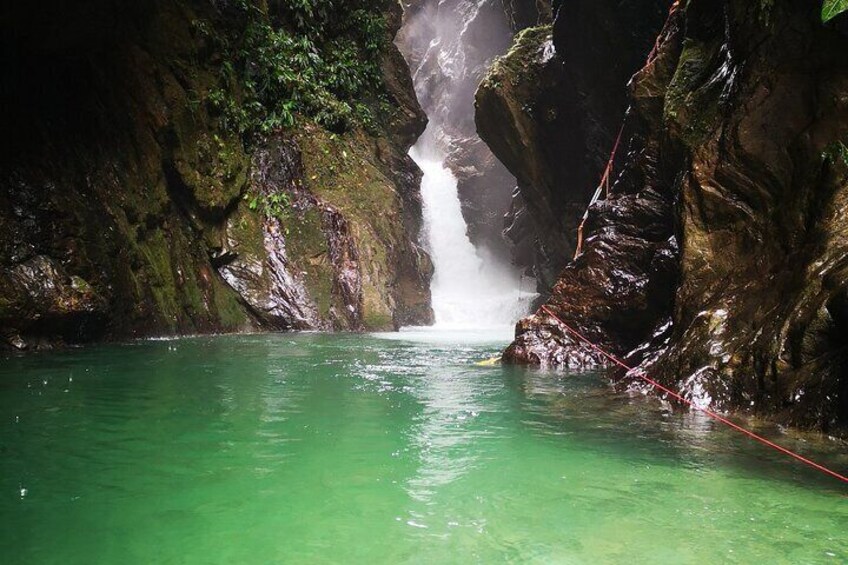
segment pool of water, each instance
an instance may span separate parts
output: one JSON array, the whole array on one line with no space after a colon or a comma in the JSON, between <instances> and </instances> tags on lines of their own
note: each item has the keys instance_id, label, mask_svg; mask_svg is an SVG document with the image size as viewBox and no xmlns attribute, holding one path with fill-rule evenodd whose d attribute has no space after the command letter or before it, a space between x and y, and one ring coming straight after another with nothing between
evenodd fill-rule
<instances>
[{"instance_id":1,"label":"pool of water","mask_svg":"<svg viewBox=\"0 0 848 565\"><path fill-rule=\"evenodd\" d=\"M255 335L140 342L0 359L0 556L3 563L566 563L845 562L848 558L848 489L695 414L673 413L655 399L612 392L601 374L555 374L474 364L501 351L506 335L494 334L418 332L389 335ZM848 462L845 444L783 434L766 427L762 432L845 473Z\"/></svg>"}]
</instances>

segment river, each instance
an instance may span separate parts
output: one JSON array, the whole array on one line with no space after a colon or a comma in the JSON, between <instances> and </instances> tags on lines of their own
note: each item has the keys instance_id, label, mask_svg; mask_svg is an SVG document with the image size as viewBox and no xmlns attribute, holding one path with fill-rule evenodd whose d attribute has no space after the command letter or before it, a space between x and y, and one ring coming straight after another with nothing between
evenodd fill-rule
<instances>
[{"instance_id":1,"label":"river","mask_svg":"<svg viewBox=\"0 0 848 565\"><path fill-rule=\"evenodd\" d=\"M99 346L4 359L0 366L0 553L4 563L566 563L845 562L848 558L848 504L839 484L694 414L671 413L656 398L614 393L600 374L557 375L525 369L477 366L475 362L499 353L510 337L499 332L417 330L385 335L320 334L223 336ZM848 466L843 446L782 434L779 441L840 470Z\"/></svg>"}]
</instances>

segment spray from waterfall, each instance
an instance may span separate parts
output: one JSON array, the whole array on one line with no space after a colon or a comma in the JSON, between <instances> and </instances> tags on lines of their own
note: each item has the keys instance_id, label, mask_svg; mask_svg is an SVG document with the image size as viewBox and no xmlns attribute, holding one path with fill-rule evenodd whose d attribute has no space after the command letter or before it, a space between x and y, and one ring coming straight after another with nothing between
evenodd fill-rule
<instances>
[{"instance_id":1,"label":"spray from waterfall","mask_svg":"<svg viewBox=\"0 0 848 565\"><path fill-rule=\"evenodd\" d=\"M421 187L424 227L423 239L435 268L431 287L436 326L446 328L478 328L510 325L527 312L533 295L521 292L520 272L483 248L477 249L470 240L458 193L457 180L446 164L454 140L475 137L473 95L491 59L507 50L511 34L500 4L491 0L425 0L413 15L408 14L399 42L410 64L417 96L429 118L429 126L409 153L424 173Z\"/></svg>"},{"instance_id":2,"label":"spray from waterfall","mask_svg":"<svg viewBox=\"0 0 848 565\"><path fill-rule=\"evenodd\" d=\"M526 312L529 297L520 295L520 276L517 271L478 251L467 237L467 227L462 215L457 190L457 181L453 174L444 164L446 156L434 147L429 128L409 153L424 173L421 186L426 246L433 260L435 271L431 286L433 307L438 327L487 327L511 324Z\"/></svg>"}]
</instances>

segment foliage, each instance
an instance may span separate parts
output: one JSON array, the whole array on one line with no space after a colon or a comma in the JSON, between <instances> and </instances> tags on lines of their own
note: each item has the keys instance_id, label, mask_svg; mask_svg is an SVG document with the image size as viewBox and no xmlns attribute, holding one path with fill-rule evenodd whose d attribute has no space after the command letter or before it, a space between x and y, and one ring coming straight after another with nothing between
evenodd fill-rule
<instances>
[{"instance_id":1,"label":"foliage","mask_svg":"<svg viewBox=\"0 0 848 565\"><path fill-rule=\"evenodd\" d=\"M288 194L284 192L274 192L269 194L245 194L244 198L248 203L248 208L253 211L262 210L267 218L275 218L282 221L290 208L291 202Z\"/></svg>"},{"instance_id":2,"label":"foliage","mask_svg":"<svg viewBox=\"0 0 848 565\"><path fill-rule=\"evenodd\" d=\"M371 110L363 101L386 102L379 62L387 39L386 24L381 8L366 0L288 0L274 3L265 11L259 8L260 0L238 0L217 3L218 11L229 32L218 35L210 30L222 28L200 20L195 27L221 55L221 84L207 96L212 108L220 114L224 126L247 136L293 126L299 116L305 116L334 131L344 131L356 123L373 125Z\"/></svg>"},{"instance_id":3,"label":"foliage","mask_svg":"<svg viewBox=\"0 0 848 565\"><path fill-rule=\"evenodd\" d=\"M824 0L822 6L821 17L823 22L827 22L844 12L848 11L848 0Z\"/></svg>"},{"instance_id":4,"label":"foliage","mask_svg":"<svg viewBox=\"0 0 848 565\"><path fill-rule=\"evenodd\" d=\"M838 141L836 141L828 146L823 153L823 157L825 161L833 165L837 164L841 160L846 165L848 165L848 144Z\"/></svg>"}]
</instances>

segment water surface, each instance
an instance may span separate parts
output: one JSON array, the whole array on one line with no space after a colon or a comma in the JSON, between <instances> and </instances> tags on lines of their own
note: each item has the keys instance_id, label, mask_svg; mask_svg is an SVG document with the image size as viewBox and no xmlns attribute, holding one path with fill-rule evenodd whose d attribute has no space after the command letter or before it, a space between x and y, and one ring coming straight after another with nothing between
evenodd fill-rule
<instances>
[{"instance_id":1,"label":"water surface","mask_svg":"<svg viewBox=\"0 0 848 565\"><path fill-rule=\"evenodd\" d=\"M598 374L562 375L473 365L503 348L503 335L415 333L387 336L302 334L198 338L105 346L0 360L0 553L3 563L470 563L845 562L848 558L848 492L838 484L694 415L671 414L656 400L613 393ZM782 435L780 441L844 472L848 466L844 445Z\"/></svg>"}]
</instances>

